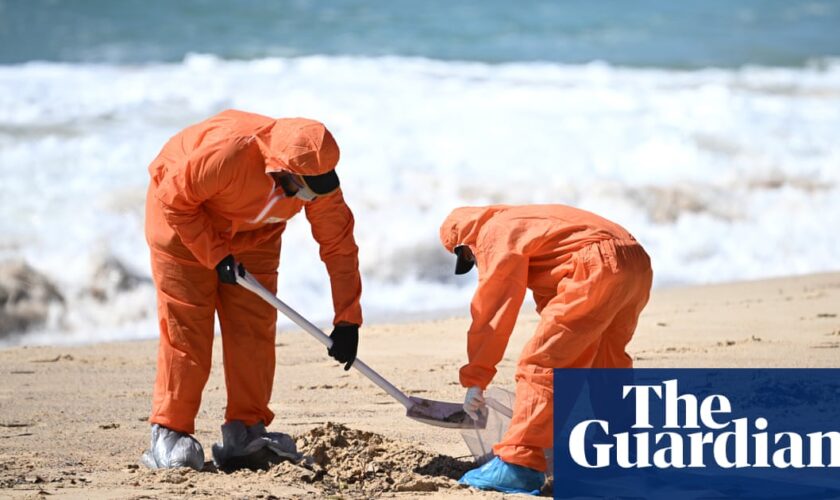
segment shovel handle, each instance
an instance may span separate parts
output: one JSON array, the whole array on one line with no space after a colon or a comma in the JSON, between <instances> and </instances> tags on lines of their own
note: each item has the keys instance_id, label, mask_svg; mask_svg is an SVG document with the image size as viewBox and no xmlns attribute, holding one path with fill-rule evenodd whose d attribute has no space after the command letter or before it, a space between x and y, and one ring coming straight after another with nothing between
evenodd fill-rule
<instances>
[{"instance_id":1,"label":"shovel handle","mask_svg":"<svg viewBox=\"0 0 840 500\"><path fill-rule=\"evenodd\" d=\"M277 309L305 331L329 349L332 345L332 340L317 327L261 285L248 271L244 271L244 275L239 275L236 280L238 284L259 296ZM351 366L357 370L381 388L400 403L408 410L415 404L408 396L364 363L358 357Z\"/></svg>"}]
</instances>

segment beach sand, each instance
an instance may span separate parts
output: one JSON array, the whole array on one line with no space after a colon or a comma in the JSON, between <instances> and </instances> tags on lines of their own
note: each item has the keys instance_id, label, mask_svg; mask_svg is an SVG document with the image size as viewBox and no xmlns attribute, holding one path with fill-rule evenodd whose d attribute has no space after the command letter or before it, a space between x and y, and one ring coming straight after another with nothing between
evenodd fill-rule
<instances>
[{"instance_id":1,"label":"beach sand","mask_svg":"<svg viewBox=\"0 0 840 500\"><path fill-rule=\"evenodd\" d=\"M0 497L154 498L191 496L255 498L377 495L375 476L388 473L371 469L368 481L314 479L289 465L262 472L149 471L137 465L140 454L148 445L148 416L155 365L156 340L63 347L19 347L0 350ZM762 281L658 290L652 295L629 349L639 367L840 367L840 272ZM346 425L354 439L394 440L379 445L379 454L415 453L404 460L456 463L444 457L470 459L459 432L427 426L404 418L404 408L355 371L345 372L326 356L325 349L304 333L287 331L277 335L277 367L271 407L277 415L270 429L301 436L328 429L327 421ZM458 367L464 363L467 317L400 324L369 325L363 328L359 357L407 393L433 399L460 401L464 393L457 381ZM206 387L196 433L210 459L210 445L218 439L226 399L219 343L217 338L212 374ZM381 495L403 497L501 497L460 487L442 474L451 469L426 465L427 479L417 480L417 474L397 477L389 489L410 489ZM525 305L494 384L511 389L516 357L538 321L537 315ZM339 472L326 466L326 476ZM376 433L375 438L356 431Z\"/></svg>"}]
</instances>

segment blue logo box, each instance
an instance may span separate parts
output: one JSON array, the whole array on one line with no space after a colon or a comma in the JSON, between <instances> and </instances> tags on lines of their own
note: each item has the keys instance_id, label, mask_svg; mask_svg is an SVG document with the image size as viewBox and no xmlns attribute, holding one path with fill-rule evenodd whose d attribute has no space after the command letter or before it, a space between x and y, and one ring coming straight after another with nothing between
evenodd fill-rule
<instances>
[{"instance_id":1,"label":"blue logo box","mask_svg":"<svg viewBox=\"0 0 840 500\"><path fill-rule=\"evenodd\" d=\"M840 498L840 369L557 369L554 373L554 497L689 499L694 498L778 499L787 498Z\"/></svg>"}]
</instances>

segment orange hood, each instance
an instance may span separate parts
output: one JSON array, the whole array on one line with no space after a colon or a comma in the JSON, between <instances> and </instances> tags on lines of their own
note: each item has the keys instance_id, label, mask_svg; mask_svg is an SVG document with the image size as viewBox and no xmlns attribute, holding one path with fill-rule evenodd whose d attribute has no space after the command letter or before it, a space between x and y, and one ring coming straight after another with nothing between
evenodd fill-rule
<instances>
[{"instance_id":1,"label":"orange hood","mask_svg":"<svg viewBox=\"0 0 840 500\"><path fill-rule=\"evenodd\" d=\"M329 130L320 122L304 118L282 118L276 120L257 134L256 139L265 160L266 172L286 171L305 176L310 176L323 174L334 169L338 163L340 154L338 146Z\"/></svg>"},{"instance_id":2,"label":"orange hood","mask_svg":"<svg viewBox=\"0 0 840 500\"><path fill-rule=\"evenodd\" d=\"M451 253L457 245L467 245L474 248L481 230L485 223L491 219L495 214L508 208L508 205L492 205L483 207L460 207L453 210L442 223L440 230L440 238L444 247Z\"/></svg>"}]
</instances>

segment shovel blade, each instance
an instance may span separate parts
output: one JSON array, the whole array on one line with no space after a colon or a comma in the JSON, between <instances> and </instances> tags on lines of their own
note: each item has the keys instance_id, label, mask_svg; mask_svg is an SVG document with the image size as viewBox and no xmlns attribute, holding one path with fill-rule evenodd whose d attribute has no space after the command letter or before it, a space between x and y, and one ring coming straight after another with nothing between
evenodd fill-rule
<instances>
[{"instance_id":1,"label":"shovel blade","mask_svg":"<svg viewBox=\"0 0 840 500\"><path fill-rule=\"evenodd\" d=\"M423 423L435 426L454 429L485 429L487 422L487 412L483 412L479 413L479 419L475 420L464 412L462 404L430 400L411 396L410 399L414 403L407 412L406 416Z\"/></svg>"}]
</instances>

